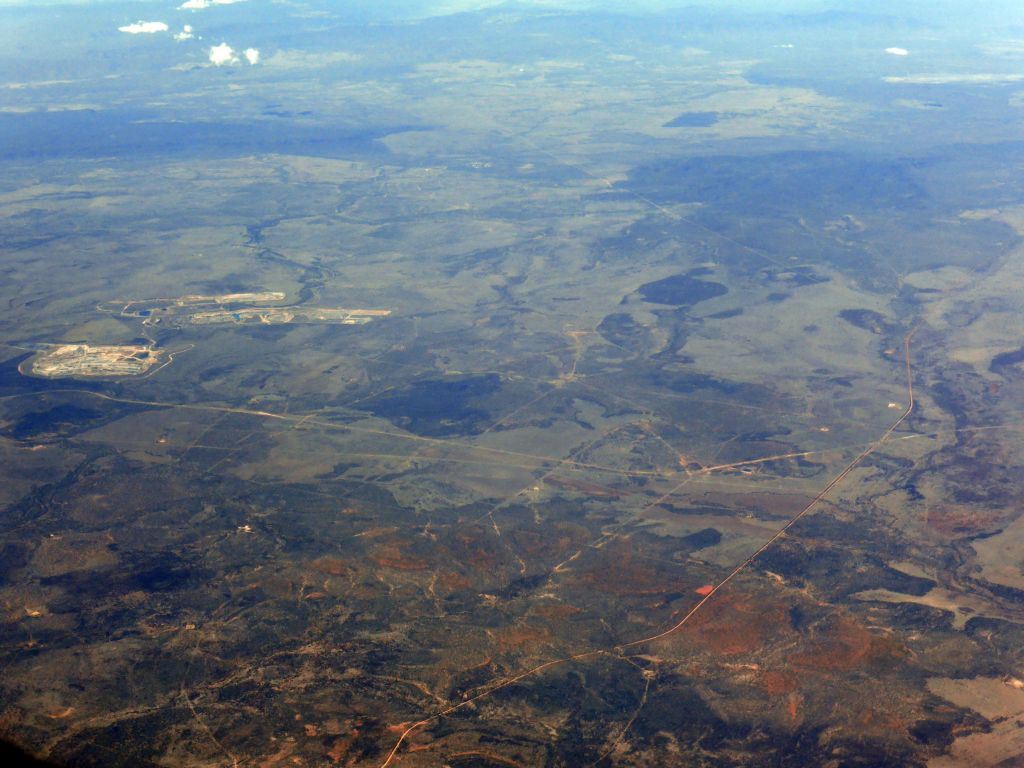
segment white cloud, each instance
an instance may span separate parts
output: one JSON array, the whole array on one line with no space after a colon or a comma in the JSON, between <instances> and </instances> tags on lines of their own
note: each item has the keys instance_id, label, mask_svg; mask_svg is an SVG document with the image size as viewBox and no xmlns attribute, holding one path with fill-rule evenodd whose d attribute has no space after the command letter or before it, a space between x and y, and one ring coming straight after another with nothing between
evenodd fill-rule
<instances>
[{"instance_id":1,"label":"white cloud","mask_svg":"<svg viewBox=\"0 0 1024 768\"><path fill-rule=\"evenodd\" d=\"M133 34L165 32L169 30L167 23L154 21L150 22L139 21L137 23L125 25L117 28L122 32Z\"/></svg>"},{"instance_id":2,"label":"white cloud","mask_svg":"<svg viewBox=\"0 0 1024 768\"><path fill-rule=\"evenodd\" d=\"M239 53L224 41L220 45L212 46L209 50L209 60L214 66L233 65L240 63ZM240 53L250 65L256 65L260 60L260 52L254 48L249 48Z\"/></svg>"},{"instance_id":3,"label":"white cloud","mask_svg":"<svg viewBox=\"0 0 1024 768\"><path fill-rule=\"evenodd\" d=\"M195 38L194 37L193 29L191 25L184 25L182 31L174 35L174 39L178 41L182 41L187 40Z\"/></svg>"},{"instance_id":4,"label":"white cloud","mask_svg":"<svg viewBox=\"0 0 1024 768\"><path fill-rule=\"evenodd\" d=\"M988 43L983 43L978 46L982 52L992 56L1019 59L1024 57L1024 40L1014 39L998 41Z\"/></svg>"},{"instance_id":5,"label":"white cloud","mask_svg":"<svg viewBox=\"0 0 1024 768\"><path fill-rule=\"evenodd\" d=\"M17 90L28 88L34 88L73 84L85 81L66 79L52 80L28 82L9 82L0 86L6 89Z\"/></svg>"},{"instance_id":6,"label":"white cloud","mask_svg":"<svg viewBox=\"0 0 1024 768\"><path fill-rule=\"evenodd\" d=\"M890 47L885 49L885 53L896 56L908 56L908 50L903 48L897 47Z\"/></svg>"},{"instance_id":7,"label":"white cloud","mask_svg":"<svg viewBox=\"0 0 1024 768\"><path fill-rule=\"evenodd\" d=\"M83 111L85 110L98 111L103 109L102 105L86 103L70 103L68 104L49 104L44 107L18 106L0 106L0 113L15 114L20 114L46 112Z\"/></svg>"},{"instance_id":8,"label":"white cloud","mask_svg":"<svg viewBox=\"0 0 1024 768\"><path fill-rule=\"evenodd\" d=\"M238 59L233 49L227 44L222 42L221 44L211 47L209 53L209 61L213 64L217 66L228 64L237 63Z\"/></svg>"},{"instance_id":9,"label":"white cloud","mask_svg":"<svg viewBox=\"0 0 1024 768\"><path fill-rule=\"evenodd\" d=\"M187 0L178 8L181 9L191 10L204 9L209 7L212 5L226 5L244 1L242 0Z\"/></svg>"},{"instance_id":10,"label":"white cloud","mask_svg":"<svg viewBox=\"0 0 1024 768\"><path fill-rule=\"evenodd\" d=\"M922 84L927 85L970 84L1005 83L1024 81L1024 75L1012 74L978 73L980 74L927 74L899 77L895 76L882 78L886 83Z\"/></svg>"}]
</instances>

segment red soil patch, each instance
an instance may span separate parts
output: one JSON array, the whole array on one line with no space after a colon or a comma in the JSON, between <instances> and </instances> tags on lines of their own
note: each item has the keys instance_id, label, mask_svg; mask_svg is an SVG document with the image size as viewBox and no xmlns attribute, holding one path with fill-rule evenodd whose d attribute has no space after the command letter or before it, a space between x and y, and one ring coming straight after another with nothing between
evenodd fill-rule
<instances>
[{"instance_id":1,"label":"red soil patch","mask_svg":"<svg viewBox=\"0 0 1024 768\"><path fill-rule=\"evenodd\" d=\"M553 620L561 620L579 613L582 609L566 604L549 605L537 606L533 608L533 614L542 618Z\"/></svg>"},{"instance_id":2,"label":"red soil patch","mask_svg":"<svg viewBox=\"0 0 1024 768\"><path fill-rule=\"evenodd\" d=\"M426 560L412 556L403 555L398 546L394 544L385 544L376 548L371 556L371 560L379 566L402 571L422 571L429 569L429 564Z\"/></svg>"},{"instance_id":3,"label":"red soil patch","mask_svg":"<svg viewBox=\"0 0 1024 768\"><path fill-rule=\"evenodd\" d=\"M688 624L679 634L689 637L709 650L722 655L734 655L753 652L782 638L793 635L787 615L787 605L751 594L719 593L722 597L707 603L703 609L695 614Z\"/></svg>"},{"instance_id":4,"label":"red soil patch","mask_svg":"<svg viewBox=\"0 0 1024 768\"><path fill-rule=\"evenodd\" d=\"M807 668L815 671L838 670L850 670L865 663L872 649L874 637L861 625L849 617L838 617L825 626L819 629L819 633L805 645L804 650L791 658L793 666Z\"/></svg>"},{"instance_id":5,"label":"red soil patch","mask_svg":"<svg viewBox=\"0 0 1024 768\"><path fill-rule=\"evenodd\" d=\"M696 594L702 596L706 596L710 594L714 591L715 587L712 585L704 585L694 590Z\"/></svg>"},{"instance_id":6,"label":"red soil patch","mask_svg":"<svg viewBox=\"0 0 1024 768\"><path fill-rule=\"evenodd\" d=\"M516 625L491 632L488 632L494 644L496 650L501 653L528 648L534 648L545 643L550 640L551 632L544 626Z\"/></svg>"},{"instance_id":7,"label":"red soil patch","mask_svg":"<svg viewBox=\"0 0 1024 768\"><path fill-rule=\"evenodd\" d=\"M348 737L335 739L326 756L330 758L332 763L338 763L345 757L354 742L358 732L358 730Z\"/></svg>"},{"instance_id":8,"label":"red soil patch","mask_svg":"<svg viewBox=\"0 0 1024 768\"><path fill-rule=\"evenodd\" d=\"M265 757L259 764L259 768L276 768L292 756L296 746L294 742L286 742L275 754Z\"/></svg>"},{"instance_id":9,"label":"red soil patch","mask_svg":"<svg viewBox=\"0 0 1024 768\"><path fill-rule=\"evenodd\" d=\"M678 568L669 569L653 561L638 556L630 542L619 541L610 544L601 551L598 559L589 563L576 577L577 584L605 593L639 596L648 595L660 595L685 589L687 586Z\"/></svg>"},{"instance_id":10,"label":"red soil patch","mask_svg":"<svg viewBox=\"0 0 1024 768\"><path fill-rule=\"evenodd\" d=\"M518 529L511 532L510 537L521 556L531 558L551 558L565 555L571 550L577 548L589 538L587 530L581 526L568 523L557 523L543 530L531 529Z\"/></svg>"},{"instance_id":11,"label":"red soil patch","mask_svg":"<svg viewBox=\"0 0 1024 768\"><path fill-rule=\"evenodd\" d=\"M865 709L858 720L858 726L864 733L905 733L910 724L896 713L873 707Z\"/></svg>"},{"instance_id":12,"label":"red soil patch","mask_svg":"<svg viewBox=\"0 0 1024 768\"><path fill-rule=\"evenodd\" d=\"M458 573L453 571L446 571L438 574L435 586L435 591L441 592L447 594L461 589L465 589L471 586L470 580Z\"/></svg>"},{"instance_id":13,"label":"red soil patch","mask_svg":"<svg viewBox=\"0 0 1024 768\"><path fill-rule=\"evenodd\" d=\"M315 570L328 575L341 576L345 575L352 569L344 561L334 558L325 556L309 562L309 567Z\"/></svg>"},{"instance_id":14,"label":"red soil patch","mask_svg":"<svg viewBox=\"0 0 1024 768\"><path fill-rule=\"evenodd\" d=\"M765 692L773 696L779 696L791 694L796 690L797 684L795 676L789 673L774 671L768 671L763 674L760 681L760 685Z\"/></svg>"},{"instance_id":15,"label":"red soil patch","mask_svg":"<svg viewBox=\"0 0 1024 768\"><path fill-rule=\"evenodd\" d=\"M474 527L457 531L450 541L445 543L450 547L452 557L465 567L478 571L493 573L500 565L502 558L498 543L494 541L494 534L491 528Z\"/></svg>"},{"instance_id":16,"label":"red soil patch","mask_svg":"<svg viewBox=\"0 0 1024 768\"><path fill-rule=\"evenodd\" d=\"M339 736L346 732L352 726L350 721L347 726L342 724L337 718L330 718L322 724L322 732L327 735Z\"/></svg>"},{"instance_id":17,"label":"red soil patch","mask_svg":"<svg viewBox=\"0 0 1024 768\"><path fill-rule=\"evenodd\" d=\"M398 527L377 527L365 530L359 534L360 538L367 539L371 539L385 537L389 536L399 531Z\"/></svg>"},{"instance_id":18,"label":"red soil patch","mask_svg":"<svg viewBox=\"0 0 1024 768\"><path fill-rule=\"evenodd\" d=\"M890 635L888 636L873 636L868 656L868 660L872 662L899 661L905 660L911 656L911 652L902 640L898 636Z\"/></svg>"},{"instance_id":19,"label":"red soil patch","mask_svg":"<svg viewBox=\"0 0 1024 768\"><path fill-rule=\"evenodd\" d=\"M6 708L0 715L0 735L9 736L15 727L19 725L25 721L25 713L18 709L12 708Z\"/></svg>"},{"instance_id":20,"label":"red soil patch","mask_svg":"<svg viewBox=\"0 0 1024 768\"><path fill-rule=\"evenodd\" d=\"M524 766L520 763L492 752L488 752L480 750L470 750L466 751L451 753L450 758L478 758L484 762L496 763L501 765L510 766L510 768L524 768Z\"/></svg>"},{"instance_id":21,"label":"red soil patch","mask_svg":"<svg viewBox=\"0 0 1024 768\"><path fill-rule=\"evenodd\" d=\"M798 712L799 706L803 701L803 697L797 693L793 692L787 695L787 713L791 722L795 722L798 717Z\"/></svg>"},{"instance_id":22,"label":"red soil patch","mask_svg":"<svg viewBox=\"0 0 1024 768\"><path fill-rule=\"evenodd\" d=\"M954 507L939 505L928 508L926 521L928 529L944 536L954 536L958 537L973 533L982 532L990 529L999 522L999 518L994 514L967 507Z\"/></svg>"}]
</instances>

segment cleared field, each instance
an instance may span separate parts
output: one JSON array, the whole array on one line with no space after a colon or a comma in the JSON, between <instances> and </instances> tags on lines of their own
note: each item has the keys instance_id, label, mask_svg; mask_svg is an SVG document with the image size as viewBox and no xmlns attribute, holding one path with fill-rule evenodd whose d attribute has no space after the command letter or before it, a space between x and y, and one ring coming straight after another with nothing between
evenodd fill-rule
<instances>
[{"instance_id":1,"label":"cleared field","mask_svg":"<svg viewBox=\"0 0 1024 768\"><path fill-rule=\"evenodd\" d=\"M390 310L376 310L302 307L279 307L266 309L254 308L209 311L192 314L188 318L191 323L199 325L214 324L259 324L272 325L296 323L315 323L353 325L365 324L378 317L383 317L391 314Z\"/></svg>"}]
</instances>

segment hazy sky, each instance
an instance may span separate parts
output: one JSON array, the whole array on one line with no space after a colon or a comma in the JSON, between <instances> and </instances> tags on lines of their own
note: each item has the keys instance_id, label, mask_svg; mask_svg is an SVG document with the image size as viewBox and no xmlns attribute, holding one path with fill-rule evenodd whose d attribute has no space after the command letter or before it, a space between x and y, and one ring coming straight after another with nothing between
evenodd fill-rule
<instances>
[{"instance_id":1,"label":"hazy sky","mask_svg":"<svg viewBox=\"0 0 1024 768\"><path fill-rule=\"evenodd\" d=\"M665 9L698 6L784 12L791 10L817 10L884 11L894 14L929 12L1004 13L1020 17L1022 4L1017 0L988 0L980 5L970 0L900 0L894 3L890 0L519 0L521 4L553 7L626 10L631 9ZM181 3L174 0L163 2L156 0L0 0L0 6L79 5L124 4L133 2L140 6L172 8ZM405 2L400 5L418 7L425 12L456 12L500 5L507 0L422 0L418 2ZM335 6L340 11L351 3L346 0L326 1L314 4ZM272 3L276 0L246 0L254 4Z\"/></svg>"},{"instance_id":2,"label":"hazy sky","mask_svg":"<svg viewBox=\"0 0 1024 768\"><path fill-rule=\"evenodd\" d=\"M516 5L542 8L574 10L604 10L635 14L680 9L783 14L833 11L890 16L921 22L933 27L991 35L1024 36L1024 3L1019 0L987 0L979 4L971 0L816 0L516 0ZM346 10L355 18L373 18L381 21L413 19L501 6L507 0L287 0L232 0L232 4L220 8L257 15L260 8L283 5L333 11L339 16L346 16ZM124 14L128 8L136 8L140 18L154 16L178 23L192 16L211 12L177 10L184 0L0 0L0 9L6 9L8 18L20 8L67 5L117 8Z\"/></svg>"},{"instance_id":3,"label":"hazy sky","mask_svg":"<svg viewBox=\"0 0 1024 768\"><path fill-rule=\"evenodd\" d=\"M987 16L1005 15L1008 21L1019 21L1024 15L1020 0L987 0L981 4L968 0L881 0L517 0L523 4L557 8L635 10L655 10L699 6L719 8L726 7L739 10L784 12L791 11L825 10L872 11L900 15L976 15L980 13ZM414 8L425 15L473 10L502 4L506 0L409 0L395 4L405 8ZM0 0L0 6L80 5L123 4L133 2L143 8L173 8L181 3L176 0L161 2L157 0ZM340 11L348 5L361 5L360 1L340 0L321 0L313 5L336 7ZM255 5L272 3L276 0L235 0L249 2Z\"/></svg>"}]
</instances>

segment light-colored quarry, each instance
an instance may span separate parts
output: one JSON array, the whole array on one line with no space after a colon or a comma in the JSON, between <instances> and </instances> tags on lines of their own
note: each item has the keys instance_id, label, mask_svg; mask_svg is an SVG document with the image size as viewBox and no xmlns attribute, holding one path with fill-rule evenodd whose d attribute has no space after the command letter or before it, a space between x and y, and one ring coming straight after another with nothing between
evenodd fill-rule
<instances>
[{"instance_id":1,"label":"light-colored quarry","mask_svg":"<svg viewBox=\"0 0 1024 768\"><path fill-rule=\"evenodd\" d=\"M48 346L33 357L27 367L27 374L49 378L71 378L131 376L143 374L159 361L161 352L147 346L127 345L120 346L110 345L64 344Z\"/></svg>"}]
</instances>

